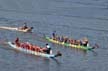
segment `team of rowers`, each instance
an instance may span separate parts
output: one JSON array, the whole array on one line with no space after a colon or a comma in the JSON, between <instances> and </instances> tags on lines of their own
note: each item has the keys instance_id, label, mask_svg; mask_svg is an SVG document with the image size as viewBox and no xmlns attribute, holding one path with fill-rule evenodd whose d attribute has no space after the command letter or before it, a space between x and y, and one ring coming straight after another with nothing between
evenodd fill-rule
<instances>
[{"instance_id":1,"label":"team of rowers","mask_svg":"<svg viewBox=\"0 0 108 71\"><path fill-rule=\"evenodd\" d=\"M50 44L46 44L46 46L42 48L38 46L32 44L28 42L21 43L18 37L17 37L13 44L14 44L18 47L23 48L34 51L48 54L52 54L52 50L50 46L48 45Z\"/></svg>"},{"instance_id":2,"label":"team of rowers","mask_svg":"<svg viewBox=\"0 0 108 71\"><path fill-rule=\"evenodd\" d=\"M25 48L26 49L38 52L40 52L48 54L52 54L52 50L50 46L47 44L46 45L44 48L42 48L38 46L32 44L28 42L22 43L19 41L19 38L16 38L15 42L14 42L17 47ZM70 39L67 37L62 36L60 37L55 33L57 32L53 32L52 35L52 39L58 41L71 44L85 46L85 47L90 45L89 44L89 43L87 38L85 37L81 40ZM25 30L26 29L30 29L31 30L34 28L32 27L28 28L27 24L25 22L23 27L20 27L20 29ZM95 48L94 46L93 49Z\"/></svg>"},{"instance_id":3,"label":"team of rowers","mask_svg":"<svg viewBox=\"0 0 108 71\"><path fill-rule=\"evenodd\" d=\"M67 43L71 44L76 45L89 46L89 43L87 38L85 36L83 39L79 40L71 39L67 37L61 36L61 37L57 35L55 31L52 33L52 39L57 41Z\"/></svg>"}]
</instances>

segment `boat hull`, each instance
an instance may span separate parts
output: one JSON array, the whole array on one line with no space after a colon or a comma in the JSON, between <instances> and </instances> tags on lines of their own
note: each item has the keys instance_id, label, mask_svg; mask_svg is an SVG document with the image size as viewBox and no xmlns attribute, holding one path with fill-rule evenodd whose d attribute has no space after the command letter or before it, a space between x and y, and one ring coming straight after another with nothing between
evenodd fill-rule
<instances>
[{"instance_id":1,"label":"boat hull","mask_svg":"<svg viewBox=\"0 0 108 71\"><path fill-rule=\"evenodd\" d=\"M45 39L53 43L59 44L67 47L77 48L85 50L92 50L92 47L89 46L87 47L79 45L74 45L67 43L57 41L52 39L48 37L45 37Z\"/></svg>"},{"instance_id":2,"label":"boat hull","mask_svg":"<svg viewBox=\"0 0 108 71\"><path fill-rule=\"evenodd\" d=\"M50 58L54 58L56 56L52 54L47 54L43 53L30 50L22 48L23 47L18 47L14 44L12 42L8 42L9 46L11 46L11 49L14 49L25 53L32 54L38 56L40 56Z\"/></svg>"}]
</instances>

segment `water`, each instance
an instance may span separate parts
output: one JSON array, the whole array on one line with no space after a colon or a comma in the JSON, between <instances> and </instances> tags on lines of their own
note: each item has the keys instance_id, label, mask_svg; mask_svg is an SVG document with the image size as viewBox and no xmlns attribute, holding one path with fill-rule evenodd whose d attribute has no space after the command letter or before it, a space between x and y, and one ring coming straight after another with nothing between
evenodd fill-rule
<instances>
[{"instance_id":1,"label":"water","mask_svg":"<svg viewBox=\"0 0 108 71\"><path fill-rule=\"evenodd\" d=\"M58 35L62 35L67 36L71 38L79 39L84 37L88 37L89 40L91 45L95 44L96 43L101 47L93 51L95 52L89 51L85 53L81 50L74 49L70 48L65 48L65 47L49 43L53 49L54 53L59 50L62 52L63 56L61 57L56 58L57 60L58 61L54 60L35 56L26 54L16 51L8 49L9 45L3 45L3 40L9 40L14 41L14 40L17 36L21 38L21 41L28 41L34 44L41 46L41 47L45 45L46 41L42 39L38 36L28 34L20 32L6 30L0 29L0 44L1 42L0 51L0 67L1 71L51 71L107 71L108 69L108 44L107 46L108 40L108 1L106 0L82 0L84 1L78 0L22 0L0 0L0 26L9 26L16 27L20 26L25 22L27 22L29 26L34 26L34 33L43 36L41 35L45 34L49 36L51 35L52 31L56 30Z\"/></svg>"}]
</instances>

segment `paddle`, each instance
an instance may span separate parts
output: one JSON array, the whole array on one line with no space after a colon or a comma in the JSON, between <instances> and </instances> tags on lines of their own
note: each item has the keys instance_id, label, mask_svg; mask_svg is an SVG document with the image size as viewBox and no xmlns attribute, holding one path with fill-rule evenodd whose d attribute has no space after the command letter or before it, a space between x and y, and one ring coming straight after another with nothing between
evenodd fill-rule
<instances>
[{"instance_id":1,"label":"paddle","mask_svg":"<svg viewBox=\"0 0 108 71\"><path fill-rule=\"evenodd\" d=\"M92 49L99 48L99 45L95 43L95 44L92 48Z\"/></svg>"},{"instance_id":2,"label":"paddle","mask_svg":"<svg viewBox=\"0 0 108 71\"><path fill-rule=\"evenodd\" d=\"M59 51L57 51L57 55L56 53L55 57L62 56L62 53Z\"/></svg>"}]
</instances>

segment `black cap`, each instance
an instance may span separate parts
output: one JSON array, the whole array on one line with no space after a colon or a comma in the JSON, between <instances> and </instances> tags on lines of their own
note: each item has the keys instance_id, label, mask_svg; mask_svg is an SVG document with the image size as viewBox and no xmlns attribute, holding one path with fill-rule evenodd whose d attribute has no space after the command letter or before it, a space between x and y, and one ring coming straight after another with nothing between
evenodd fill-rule
<instances>
[{"instance_id":1,"label":"black cap","mask_svg":"<svg viewBox=\"0 0 108 71\"><path fill-rule=\"evenodd\" d=\"M48 45L48 44L49 43L45 44Z\"/></svg>"}]
</instances>

